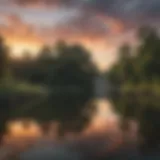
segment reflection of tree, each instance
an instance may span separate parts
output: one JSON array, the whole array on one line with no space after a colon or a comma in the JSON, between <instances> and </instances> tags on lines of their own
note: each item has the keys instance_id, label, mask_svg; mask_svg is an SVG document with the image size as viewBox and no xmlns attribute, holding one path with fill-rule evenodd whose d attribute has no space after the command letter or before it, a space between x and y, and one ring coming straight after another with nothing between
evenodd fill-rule
<instances>
[{"instance_id":1,"label":"reflection of tree","mask_svg":"<svg viewBox=\"0 0 160 160\"><path fill-rule=\"evenodd\" d=\"M144 113L141 119L142 119L141 121L141 125L142 127L141 132L144 137L145 140L144 149L146 149L146 152L148 152L148 150L153 150L155 152L156 150L158 154L159 150L160 140L160 123L159 125L160 119L160 111L159 109L147 108Z\"/></svg>"}]
</instances>

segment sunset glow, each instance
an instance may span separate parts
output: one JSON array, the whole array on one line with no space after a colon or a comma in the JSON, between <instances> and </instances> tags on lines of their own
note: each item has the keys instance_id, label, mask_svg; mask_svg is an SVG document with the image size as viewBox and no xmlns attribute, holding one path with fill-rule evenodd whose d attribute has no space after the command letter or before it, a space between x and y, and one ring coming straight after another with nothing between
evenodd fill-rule
<instances>
[{"instance_id":1,"label":"sunset glow","mask_svg":"<svg viewBox=\"0 0 160 160\"><path fill-rule=\"evenodd\" d=\"M92 116L91 114L91 119L89 124L84 132L86 134L97 132L95 133L101 133L114 129L118 129L120 120L119 118L120 118L118 114L114 111L112 104L107 100L103 99L98 99L100 100L96 100L94 103L96 107L96 111Z\"/></svg>"},{"instance_id":2,"label":"sunset glow","mask_svg":"<svg viewBox=\"0 0 160 160\"><path fill-rule=\"evenodd\" d=\"M79 43L88 49L92 54L93 59L102 70L109 69L112 64L117 60L117 48L125 42L130 43L136 43L135 32L138 27L151 21L153 16L152 12L152 8L154 8L154 1L152 4L146 3L140 8L142 5L140 2L133 5L132 0L128 2L115 0L114 4L109 1L100 0L88 1L70 0L72 1L60 0L34 0L30 1L20 0L9 0L11 1L0 0L0 35L6 39L7 43L11 49L14 56L21 56L26 50L34 54L44 45L54 45L56 41L63 40L69 43Z\"/></svg>"},{"instance_id":3,"label":"sunset glow","mask_svg":"<svg viewBox=\"0 0 160 160\"><path fill-rule=\"evenodd\" d=\"M7 126L7 130L8 132L6 136L8 136L8 138L29 138L27 137L33 138L37 138L41 136L42 134L40 127L35 121L30 121L26 122L29 123L26 125L28 125L26 128L25 123L23 120L18 120L20 121L13 121L8 123Z\"/></svg>"}]
</instances>

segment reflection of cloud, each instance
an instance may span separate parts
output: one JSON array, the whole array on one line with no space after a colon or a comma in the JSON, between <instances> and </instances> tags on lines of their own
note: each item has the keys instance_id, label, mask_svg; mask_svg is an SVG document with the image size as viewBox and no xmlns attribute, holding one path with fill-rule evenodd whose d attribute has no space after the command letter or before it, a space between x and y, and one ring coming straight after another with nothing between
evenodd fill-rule
<instances>
[{"instance_id":1,"label":"reflection of cloud","mask_svg":"<svg viewBox=\"0 0 160 160\"><path fill-rule=\"evenodd\" d=\"M160 14L160 1L158 0L147 1L145 0L108 0L95 0L89 2L88 6L93 9L97 12L100 12L104 14L108 14L114 16L122 18L126 18L129 20L130 18L131 22L133 18L139 18L138 16L150 17L155 16L159 16Z\"/></svg>"}]
</instances>

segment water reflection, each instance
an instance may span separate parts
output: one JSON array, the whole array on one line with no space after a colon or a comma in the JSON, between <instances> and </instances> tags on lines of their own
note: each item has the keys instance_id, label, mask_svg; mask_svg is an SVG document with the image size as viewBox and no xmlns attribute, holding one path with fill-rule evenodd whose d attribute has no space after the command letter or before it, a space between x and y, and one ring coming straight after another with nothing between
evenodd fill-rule
<instances>
[{"instance_id":1,"label":"water reflection","mask_svg":"<svg viewBox=\"0 0 160 160\"><path fill-rule=\"evenodd\" d=\"M114 103L115 108L118 110L121 115L123 115L123 119L127 128L131 127L130 126L129 123L131 119L135 119L137 122L138 126L137 126L133 124L133 130L131 135L135 132L134 128L139 128L138 132L139 136L139 143L143 142L142 143L142 147L145 151L146 152L153 150L159 150L160 146L160 116L159 105L158 96L153 96L152 94L148 93L147 95L139 93L133 94L135 93L130 93L128 94L121 95L118 97L112 97L112 100Z\"/></svg>"},{"instance_id":2,"label":"water reflection","mask_svg":"<svg viewBox=\"0 0 160 160\"><path fill-rule=\"evenodd\" d=\"M136 156L138 155L137 151L136 151L139 139L139 124L136 118L132 119L134 117L128 117L127 122L128 128L122 130L121 125L124 117L120 117L120 111L117 110L115 103L114 103L108 99L101 98L91 101L95 109L90 111L89 119L90 119L87 125L83 128L82 132L77 132L70 130L66 131L64 137L59 137L58 132L59 123L52 121L48 122L48 124L44 125L33 120L28 121L24 120L14 121L7 124L8 131L10 138L9 140L17 138L24 137L29 139L32 138L36 139L36 142L34 142L34 147L29 149L23 154L21 154L21 158L24 159L30 155L33 159L36 157L47 154L48 157L56 157L61 156L55 152L65 151L64 155L61 155L64 158L65 158L67 154L71 155L76 153L78 157L85 156L84 160L85 159L91 159L95 156L95 159L99 159L99 157L108 157L110 156L117 157L121 156L123 160L123 158ZM150 124L148 123L146 128L150 128ZM47 128L46 132L42 131ZM151 121L150 117L148 120Z\"/></svg>"},{"instance_id":3,"label":"water reflection","mask_svg":"<svg viewBox=\"0 0 160 160\"><path fill-rule=\"evenodd\" d=\"M98 99L93 101L94 107L93 111L91 112L90 119L89 123L87 127L86 132L94 133L95 132L105 132L114 128L118 128L119 127L120 117L116 111L115 111L113 106L109 100L107 99Z\"/></svg>"},{"instance_id":4,"label":"water reflection","mask_svg":"<svg viewBox=\"0 0 160 160\"><path fill-rule=\"evenodd\" d=\"M14 120L7 123L6 128L6 134L4 138L5 143L10 143L8 142L16 141L14 142L21 140L30 138L28 139L32 139L39 138L42 136L42 131L40 126L36 121L32 120L28 120L24 119L25 120Z\"/></svg>"},{"instance_id":5,"label":"water reflection","mask_svg":"<svg viewBox=\"0 0 160 160\"><path fill-rule=\"evenodd\" d=\"M118 114L114 109L110 101L106 99L97 99L91 102L94 106L94 109L90 112L88 124L82 130L83 133L88 134L96 133L101 132L105 132L105 131L118 128L120 120L120 118ZM45 126L41 123L36 122L35 120L21 119L20 120L16 120L8 122L7 125L7 136L9 136L13 138L17 138L17 137L21 138L31 137L40 137L44 134L43 129L45 132L45 135L52 137L56 136L58 129L59 123L58 123L54 121L48 121ZM65 132L67 133L65 134L72 135L71 133L75 131L69 130Z\"/></svg>"}]
</instances>

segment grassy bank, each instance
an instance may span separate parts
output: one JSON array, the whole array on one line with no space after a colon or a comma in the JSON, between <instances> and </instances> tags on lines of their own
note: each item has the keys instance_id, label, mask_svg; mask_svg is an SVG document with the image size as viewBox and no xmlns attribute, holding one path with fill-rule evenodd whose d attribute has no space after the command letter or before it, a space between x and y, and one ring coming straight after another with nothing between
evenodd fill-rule
<instances>
[{"instance_id":1,"label":"grassy bank","mask_svg":"<svg viewBox=\"0 0 160 160\"><path fill-rule=\"evenodd\" d=\"M125 94L130 93L134 93L139 95L140 94L145 94L152 95L160 97L160 83L145 83L135 84L129 83L124 85L121 87L122 94L123 93Z\"/></svg>"},{"instance_id":2,"label":"grassy bank","mask_svg":"<svg viewBox=\"0 0 160 160\"><path fill-rule=\"evenodd\" d=\"M42 86L29 84L24 82L9 82L11 83L4 82L6 83L2 82L0 84L0 93L20 93L24 94L22 93L26 94L24 93L39 94L45 94L47 93L47 89L46 88Z\"/></svg>"}]
</instances>

